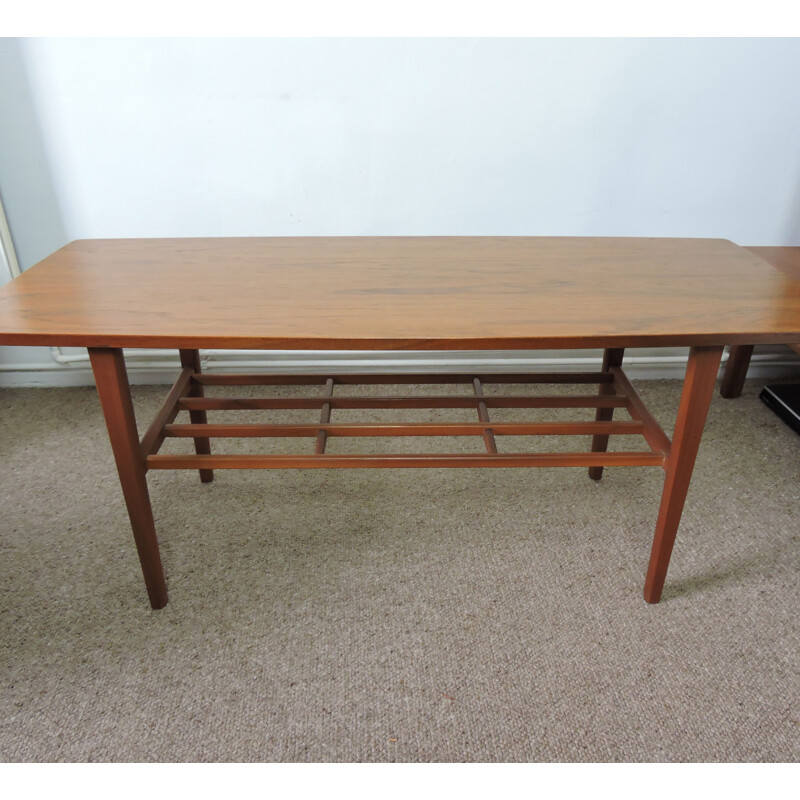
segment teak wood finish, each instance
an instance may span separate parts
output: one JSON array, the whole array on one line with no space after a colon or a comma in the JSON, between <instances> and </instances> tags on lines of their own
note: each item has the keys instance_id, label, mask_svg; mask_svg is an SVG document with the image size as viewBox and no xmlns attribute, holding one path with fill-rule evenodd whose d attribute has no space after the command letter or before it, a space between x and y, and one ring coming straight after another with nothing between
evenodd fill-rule
<instances>
[{"instance_id":1,"label":"teak wood finish","mask_svg":"<svg viewBox=\"0 0 800 800\"><path fill-rule=\"evenodd\" d=\"M268 398L194 399L183 371L142 443L146 469L198 468L208 464L215 468L328 467L407 467L412 464L430 467L453 466L488 466L492 467L587 464L663 465L669 449L669 440L652 417L640 414L643 404L631 384L621 384L611 372L558 375L559 383L595 381L607 389L605 394L569 396L484 394L483 385L511 382L534 385L553 382L553 374L501 375L476 377L456 374L412 376L418 383L461 382L476 389L476 396L417 396L365 397L335 395L335 386L375 385L400 376L353 375L324 378L317 376L258 376L259 385L318 385L325 390L318 398L275 398L283 409L322 408L319 424L172 424L179 410L188 408L259 409L273 407ZM400 453L331 455L325 452L329 437L450 437L481 436L487 454L437 453ZM313 451L289 455L159 455L159 449L167 437L202 437L210 438L313 438L315 445ZM497 438L503 436L604 436L642 436L649 450L606 453L606 448L567 453L499 452ZM399 423L330 423L333 409L365 407L387 409L431 407L477 409L479 422ZM631 421L539 422L490 422L488 407L519 408L626 408L632 417ZM252 383L253 376L208 376L192 374L189 379L198 384L211 377L226 384Z\"/></svg>"},{"instance_id":2,"label":"teak wood finish","mask_svg":"<svg viewBox=\"0 0 800 800\"><path fill-rule=\"evenodd\" d=\"M167 604L167 591L145 475L145 459L138 437L132 400L122 351L118 349L92 348L89 352L101 407L105 418L111 445L136 544L150 603L154 609L160 609Z\"/></svg>"},{"instance_id":3,"label":"teak wood finish","mask_svg":"<svg viewBox=\"0 0 800 800\"><path fill-rule=\"evenodd\" d=\"M800 285L747 251L725 240L691 239L476 237L310 238L78 240L26 271L0 292L0 340L3 344L135 347L382 350L599 348L749 344L790 341L800 315Z\"/></svg>"},{"instance_id":4,"label":"teak wood finish","mask_svg":"<svg viewBox=\"0 0 800 800\"><path fill-rule=\"evenodd\" d=\"M198 469L202 482L212 481L214 469L268 468L471 467L581 466L599 480L604 466L662 466L666 476L645 587L645 600L655 604L660 598L724 344L800 341L800 283L727 240L486 237L394 238L343 238L114 240L80 240L61 249L0 290L0 344L87 346L152 607L164 607L167 595L146 481L149 469ZM605 352L601 371L577 374L256 376L202 374L198 348L417 350L574 348L601 347ZM621 368L625 347L690 345L687 373L672 443L654 419ZM121 347L179 348L182 369L160 412L139 442ZM332 438L479 436L483 452L343 454L326 452ZM341 423L333 419L340 409L474 409L474 422L402 423ZM207 411L230 409L318 409L318 424L208 424ZM300 451L286 455L237 455L211 451L210 439L283 437L298 440ZM506 452L503 442L511 436L591 436L589 449L564 452ZM571 422L494 421L490 415L496 409L566 408L594 410L594 420ZM205 398L204 387L218 385L303 385L310 392L305 397ZM352 386L464 383L470 393L358 396ZM497 384L595 384L595 390L573 395L503 394ZM193 438L195 455L172 455L158 452L169 438ZM610 436L643 440L643 448L607 451ZM613 420L614 409L625 411L631 419ZM181 412L189 412L189 423L175 422Z\"/></svg>"}]
</instances>

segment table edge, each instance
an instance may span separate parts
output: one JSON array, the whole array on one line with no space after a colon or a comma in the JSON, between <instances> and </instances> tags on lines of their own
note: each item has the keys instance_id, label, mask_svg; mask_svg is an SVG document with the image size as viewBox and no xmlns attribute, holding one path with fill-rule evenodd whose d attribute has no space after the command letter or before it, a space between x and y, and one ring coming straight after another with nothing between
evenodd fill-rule
<instances>
[{"instance_id":1,"label":"table edge","mask_svg":"<svg viewBox=\"0 0 800 800\"><path fill-rule=\"evenodd\" d=\"M38 333L0 333L0 346L44 346L160 349L167 348L342 351L377 351L384 350L403 351L516 350L581 349L625 347L714 346L800 343L800 330L796 332L763 333L721 332L699 334L691 333L627 335L582 335L578 336L493 338L481 337L436 339L350 338L203 336L116 335L80 334L51 335Z\"/></svg>"}]
</instances>

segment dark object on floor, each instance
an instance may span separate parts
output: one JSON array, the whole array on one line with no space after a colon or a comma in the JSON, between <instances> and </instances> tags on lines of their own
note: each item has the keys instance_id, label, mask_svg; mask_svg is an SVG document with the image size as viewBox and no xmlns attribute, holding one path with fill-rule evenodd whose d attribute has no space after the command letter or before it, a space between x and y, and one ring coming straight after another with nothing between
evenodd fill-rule
<instances>
[{"instance_id":1,"label":"dark object on floor","mask_svg":"<svg viewBox=\"0 0 800 800\"><path fill-rule=\"evenodd\" d=\"M774 385L764 387L759 396L764 403L785 422L800 435L800 384L788 384L784 385Z\"/></svg>"}]
</instances>

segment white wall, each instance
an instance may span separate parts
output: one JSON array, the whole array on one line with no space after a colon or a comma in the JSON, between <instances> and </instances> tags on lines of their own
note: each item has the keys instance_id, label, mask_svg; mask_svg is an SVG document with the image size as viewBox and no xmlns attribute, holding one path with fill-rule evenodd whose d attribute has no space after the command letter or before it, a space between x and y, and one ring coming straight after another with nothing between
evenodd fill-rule
<instances>
[{"instance_id":1,"label":"white wall","mask_svg":"<svg viewBox=\"0 0 800 800\"><path fill-rule=\"evenodd\" d=\"M744 244L800 244L800 105L797 101L800 39L558 39L68 40L38 39L0 42L4 84L0 89L0 189L23 269L75 237L165 236L449 234L691 236L725 237ZM28 364L52 362L46 349L26 350ZM0 356L7 369L11 356L7 348Z\"/></svg>"}]
</instances>

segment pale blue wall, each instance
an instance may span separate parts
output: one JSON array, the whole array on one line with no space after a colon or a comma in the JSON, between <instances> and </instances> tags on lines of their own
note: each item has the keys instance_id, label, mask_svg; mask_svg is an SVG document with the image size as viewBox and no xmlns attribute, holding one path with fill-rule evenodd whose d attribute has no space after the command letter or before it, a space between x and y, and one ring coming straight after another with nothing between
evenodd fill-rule
<instances>
[{"instance_id":1,"label":"pale blue wall","mask_svg":"<svg viewBox=\"0 0 800 800\"><path fill-rule=\"evenodd\" d=\"M797 84L800 67L800 39L448 40L25 40L22 50L41 131L28 132L42 142L67 237L276 234L560 234L706 236L730 238L747 244L800 244L800 107ZM0 161L0 180L15 181L31 165L10 152ZM11 195L9 216L29 228Z\"/></svg>"},{"instance_id":2,"label":"pale blue wall","mask_svg":"<svg viewBox=\"0 0 800 800\"><path fill-rule=\"evenodd\" d=\"M539 234L725 237L744 244L800 244L800 39L505 39L111 40L0 40L0 189L23 269L74 237L374 234Z\"/></svg>"}]
</instances>

